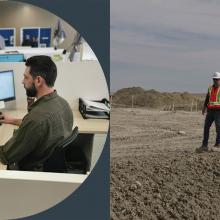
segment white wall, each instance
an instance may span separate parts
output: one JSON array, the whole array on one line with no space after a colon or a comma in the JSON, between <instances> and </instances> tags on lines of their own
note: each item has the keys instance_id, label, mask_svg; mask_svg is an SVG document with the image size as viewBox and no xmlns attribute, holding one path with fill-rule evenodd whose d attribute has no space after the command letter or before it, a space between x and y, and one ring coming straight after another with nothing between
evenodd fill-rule
<instances>
[{"instance_id":1,"label":"white wall","mask_svg":"<svg viewBox=\"0 0 220 220\"><path fill-rule=\"evenodd\" d=\"M81 46L82 54L82 60L97 60L97 58L95 54L87 42L84 41Z\"/></svg>"},{"instance_id":2,"label":"white wall","mask_svg":"<svg viewBox=\"0 0 220 220\"><path fill-rule=\"evenodd\" d=\"M72 108L77 109L78 107L78 101L79 97L87 98L92 100L105 98L109 99L108 89L104 74L100 65L97 61L86 61L82 62L64 62L66 63L60 62L56 63L58 70L58 75L55 86L59 95L66 99L68 101ZM0 71L9 70L14 70L15 76L16 103L17 109L22 109L26 108L26 97L25 90L22 83L23 75L25 68L25 63L0 63Z\"/></svg>"}]
</instances>

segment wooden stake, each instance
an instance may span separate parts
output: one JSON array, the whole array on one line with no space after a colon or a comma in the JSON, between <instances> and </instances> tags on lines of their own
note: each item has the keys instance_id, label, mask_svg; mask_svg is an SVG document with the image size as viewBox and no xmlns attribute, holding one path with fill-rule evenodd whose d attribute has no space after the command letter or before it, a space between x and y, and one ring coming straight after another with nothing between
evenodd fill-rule
<instances>
[{"instance_id":1,"label":"wooden stake","mask_svg":"<svg viewBox=\"0 0 220 220\"><path fill-rule=\"evenodd\" d=\"M134 98L132 94L132 110L133 108L133 98Z\"/></svg>"},{"instance_id":2,"label":"wooden stake","mask_svg":"<svg viewBox=\"0 0 220 220\"><path fill-rule=\"evenodd\" d=\"M192 100L191 107L191 113L193 109L193 102Z\"/></svg>"}]
</instances>

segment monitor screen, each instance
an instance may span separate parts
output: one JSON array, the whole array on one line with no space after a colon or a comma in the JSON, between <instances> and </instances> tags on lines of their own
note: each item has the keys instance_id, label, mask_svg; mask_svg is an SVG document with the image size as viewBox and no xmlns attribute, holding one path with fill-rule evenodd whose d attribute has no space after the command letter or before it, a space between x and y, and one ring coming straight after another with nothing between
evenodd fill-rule
<instances>
[{"instance_id":1,"label":"monitor screen","mask_svg":"<svg viewBox=\"0 0 220 220\"><path fill-rule=\"evenodd\" d=\"M0 54L0 62L24 62L24 54Z\"/></svg>"},{"instance_id":2,"label":"monitor screen","mask_svg":"<svg viewBox=\"0 0 220 220\"><path fill-rule=\"evenodd\" d=\"M4 71L0 72L0 101L6 101L15 100L15 93L14 78L14 74L13 70L7 70L9 71Z\"/></svg>"}]
</instances>

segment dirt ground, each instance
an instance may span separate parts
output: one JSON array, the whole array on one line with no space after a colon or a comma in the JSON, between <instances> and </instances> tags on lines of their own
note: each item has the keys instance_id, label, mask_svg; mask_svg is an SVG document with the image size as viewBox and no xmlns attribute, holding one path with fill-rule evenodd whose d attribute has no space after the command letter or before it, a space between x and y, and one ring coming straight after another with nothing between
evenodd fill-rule
<instances>
[{"instance_id":1,"label":"dirt ground","mask_svg":"<svg viewBox=\"0 0 220 220\"><path fill-rule=\"evenodd\" d=\"M199 154L195 153L195 149L201 145L204 119L200 112L179 112L173 113L155 110L113 108L111 111L111 182L110 186L111 200L111 220L117 220L142 219L146 220L151 219L220 219L220 152L211 152ZM209 146L214 145L215 129L214 124L211 130Z\"/></svg>"}]
</instances>

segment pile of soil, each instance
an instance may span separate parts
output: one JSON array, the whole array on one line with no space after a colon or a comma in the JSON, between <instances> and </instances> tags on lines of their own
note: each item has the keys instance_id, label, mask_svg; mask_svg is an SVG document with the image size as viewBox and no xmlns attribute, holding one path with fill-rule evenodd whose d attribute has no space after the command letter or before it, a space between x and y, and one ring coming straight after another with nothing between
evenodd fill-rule
<instances>
[{"instance_id":1,"label":"pile of soil","mask_svg":"<svg viewBox=\"0 0 220 220\"><path fill-rule=\"evenodd\" d=\"M130 108L132 101L132 95L133 97L133 102L134 106L139 107L158 108L162 108L165 106L173 105L173 104L177 106L180 105L189 105L193 102L194 104L197 103L197 109L201 109L204 102L205 94L191 94L187 92L179 93L181 92L175 92L171 93L165 92L160 92L153 89L149 90L144 90L143 88L139 87L133 87L129 88L124 88L119 90L112 95L113 104L117 107L117 105L120 106L124 105L125 106L129 106Z\"/></svg>"}]
</instances>

